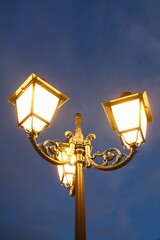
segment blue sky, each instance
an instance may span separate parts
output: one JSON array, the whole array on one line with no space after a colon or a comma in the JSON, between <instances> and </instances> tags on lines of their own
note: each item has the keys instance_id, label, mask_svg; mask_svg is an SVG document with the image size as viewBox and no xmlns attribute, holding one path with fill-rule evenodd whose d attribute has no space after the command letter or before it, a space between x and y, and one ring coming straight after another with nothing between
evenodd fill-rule
<instances>
[{"instance_id":1,"label":"blue sky","mask_svg":"<svg viewBox=\"0 0 160 240\"><path fill-rule=\"evenodd\" d=\"M64 131L69 130L74 131L74 115L77 111L83 114L83 132L85 136L92 132L96 134L97 138L93 143L93 153L98 150L102 151L110 147L116 147L124 151L117 136L111 129L101 106L101 102L116 98L124 91L137 92L147 90L155 122L148 127L146 144L139 148L138 153L128 165L116 171L110 172L103 172L92 169L85 169L85 184L87 239L112 240L160 240L160 192L159 188L160 174L160 116L160 93L160 1L139 0L85 1L70 0L38 1L30 0L17 1L6 0L1 2L0 13L0 25L1 35L0 39L1 97L1 130L0 191L0 239L5 240L15 239L20 240L44 239L69 240L74 239L74 199L69 196L67 190L60 185L56 168L43 160L34 150L22 129L17 129L15 109L6 101L19 86L32 72L44 78L52 85L67 95L70 99L57 113L55 120L50 128L39 137L41 141L48 139L59 141L64 139Z\"/></svg>"}]
</instances>

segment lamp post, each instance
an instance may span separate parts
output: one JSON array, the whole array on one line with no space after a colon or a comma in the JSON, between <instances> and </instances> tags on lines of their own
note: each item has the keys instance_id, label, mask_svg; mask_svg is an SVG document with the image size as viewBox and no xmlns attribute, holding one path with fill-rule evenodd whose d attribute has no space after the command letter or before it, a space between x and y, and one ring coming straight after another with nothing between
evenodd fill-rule
<instances>
[{"instance_id":1,"label":"lamp post","mask_svg":"<svg viewBox=\"0 0 160 240\"><path fill-rule=\"evenodd\" d=\"M93 167L99 170L105 171L109 171L121 168L129 162L137 152L137 148L142 144L145 143L146 132L148 123L153 121L152 115L146 91L140 93L132 94L129 92L124 92L121 97L107 102L103 102L102 105L113 130L117 131L123 146L129 150L129 154L123 153L116 148L110 148L103 151L92 154L92 148L91 141L96 139L96 137L93 133L84 138L81 127L82 121L82 117L80 113L75 114L75 134L69 131L65 131L66 140L61 142L56 142L52 140L47 140L42 143L37 143L37 139L40 133L50 126L53 120L55 111L65 103L69 98L59 91L50 85L43 79L32 73L27 79L8 100L13 104L16 105L18 126L23 129L27 133L34 148L40 156L49 162L57 166L61 184L68 188L70 196L75 196L75 240L86 240L85 210L84 187L84 170Z\"/></svg>"}]
</instances>

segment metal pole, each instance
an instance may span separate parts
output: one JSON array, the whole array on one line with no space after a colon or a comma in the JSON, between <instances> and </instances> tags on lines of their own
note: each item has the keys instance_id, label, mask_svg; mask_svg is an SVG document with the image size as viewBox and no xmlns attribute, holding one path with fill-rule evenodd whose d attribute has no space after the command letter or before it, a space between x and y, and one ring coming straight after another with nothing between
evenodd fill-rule
<instances>
[{"instance_id":1,"label":"metal pole","mask_svg":"<svg viewBox=\"0 0 160 240\"><path fill-rule=\"evenodd\" d=\"M82 120L82 115L79 113L78 112L75 116L76 134L75 132L76 144L75 148L76 156L76 164L75 183L75 240L86 240L86 231L85 212L85 206L84 187L84 165L85 167L84 153L85 149L84 148L84 138L82 132L81 126Z\"/></svg>"},{"instance_id":2,"label":"metal pole","mask_svg":"<svg viewBox=\"0 0 160 240\"><path fill-rule=\"evenodd\" d=\"M77 162L76 167L75 185L75 240L86 240L86 230L85 213L85 205L84 188L84 174L83 163L81 162Z\"/></svg>"}]
</instances>

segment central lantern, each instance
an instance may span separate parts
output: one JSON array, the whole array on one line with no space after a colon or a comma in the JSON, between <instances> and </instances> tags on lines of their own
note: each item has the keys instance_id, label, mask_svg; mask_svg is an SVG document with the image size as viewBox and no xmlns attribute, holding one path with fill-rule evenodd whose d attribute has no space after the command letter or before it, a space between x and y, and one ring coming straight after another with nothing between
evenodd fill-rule
<instances>
[{"instance_id":1,"label":"central lantern","mask_svg":"<svg viewBox=\"0 0 160 240\"><path fill-rule=\"evenodd\" d=\"M69 159L70 161L69 163L62 165L57 166L60 180L61 184L63 184L68 188L72 186L73 185L76 168L75 165L74 165L76 161L76 157L74 153L71 153L71 149L69 144L65 143L62 143L61 146L63 150L64 151L59 151L59 153L58 157L60 161L64 162Z\"/></svg>"}]
</instances>

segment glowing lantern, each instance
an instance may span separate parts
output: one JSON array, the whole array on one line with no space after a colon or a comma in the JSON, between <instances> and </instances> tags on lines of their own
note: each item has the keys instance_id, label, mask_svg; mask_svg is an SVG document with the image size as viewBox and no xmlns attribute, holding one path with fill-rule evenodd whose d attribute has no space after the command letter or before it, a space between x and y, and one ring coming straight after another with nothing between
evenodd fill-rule
<instances>
[{"instance_id":1,"label":"glowing lantern","mask_svg":"<svg viewBox=\"0 0 160 240\"><path fill-rule=\"evenodd\" d=\"M59 165L57 166L60 180L61 184L63 184L67 187L68 187L72 186L74 179L75 172L76 168L74 164L76 160L76 156L74 154L70 155L70 148L69 144L63 144L64 151L62 153L60 150L58 158L59 158L61 162L66 161L69 157L70 159L70 164L68 163L63 165Z\"/></svg>"},{"instance_id":2,"label":"glowing lantern","mask_svg":"<svg viewBox=\"0 0 160 240\"><path fill-rule=\"evenodd\" d=\"M117 131L122 143L125 147L129 148L131 144L135 144L139 145L145 142L146 133L147 129L147 123L153 121L150 107L146 91L138 93L132 94L128 92L123 93L121 97L110 101L102 103L102 105L107 116L111 126L114 131Z\"/></svg>"},{"instance_id":3,"label":"glowing lantern","mask_svg":"<svg viewBox=\"0 0 160 240\"><path fill-rule=\"evenodd\" d=\"M43 79L39 77L34 74L31 74L26 80L17 90L10 98L9 100L12 104L16 105L17 112L18 126L24 128L25 131L31 133L31 132L35 132L39 133L43 131L43 130L51 125L55 111L65 103L69 98L67 97L59 91L50 85Z\"/></svg>"}]
</instances>

